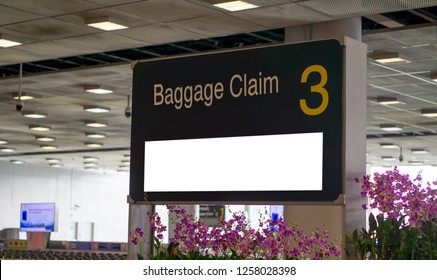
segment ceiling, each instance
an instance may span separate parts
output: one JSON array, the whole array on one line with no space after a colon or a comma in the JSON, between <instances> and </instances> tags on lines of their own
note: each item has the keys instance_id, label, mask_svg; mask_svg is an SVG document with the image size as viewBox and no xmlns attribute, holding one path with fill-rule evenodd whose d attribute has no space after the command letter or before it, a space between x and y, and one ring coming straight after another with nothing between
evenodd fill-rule
<instances>
[{"instance_id":1,"label":"ceiling","mask_svg":"<svg viewBox=\"0 0 437 280\"><path fill-rule=\"evenodd\" d=\"M65 168L85 168L86 156L98 157L97 168L101 170L128 170L128 160L130 140L130 118L126 118L124 113L131 91L132 73L129 61L142 59L271 43L284 42L284 27L358 16L362 16L363 41L369 45L368 64L368 77L367 162L372 165L407 165L412 164L437 165L437 118L423 116L420 111L425 108L437 108L437 83L430 79L430 71L437 71L437 0L246 0L260 7L234 13L214 7L206 0L151 0L145 1L117 0L0 0L0 33L16 37L23 45L0 49L0 139L9 142L0 146L16 149L14 152L0 152L0 161L23 160L27 164L48 165L47 158L58 158ZM106 32L85 25L85 19L108 15L129 22L129 29ZM24 111L44 112L48 117L40 119L29 119L16 111L13 96L19 89L19 66L23 63L22 93L37 96L32 100L24 101ZM380 52L397 52L410 62L397 64L381 64L372 59ZM83 88L88 85L100 85L110 87L114 93L102 95L86 93ZM102 105L110 108L110 112L97 114L84 111L84 105ZM382 105L377 101L380 96L397 97L405 104ZM387 132L380 129L380 124L396 124L402 127L401 131ZM85 126L85 122L92 120L108 123L106 127L94 128ZM30 125L51 126L51 131L35 132L29 129ZM107 136L102 139L90 139L85 133L99 132ZM54 142L42 142L35 140L39 135L54 137ZM56 144L57 150L42 150L40 145ZM103 147L91 148L84 145L89 142L100 142ZM395 143L394 149L381 148L380 143ZM410 150L424 148L428 153L418 155ZM398 162L401 147L405 160ZM392 161L382 160L386 156L395 156Z\"/></svg>"}]
</instances>

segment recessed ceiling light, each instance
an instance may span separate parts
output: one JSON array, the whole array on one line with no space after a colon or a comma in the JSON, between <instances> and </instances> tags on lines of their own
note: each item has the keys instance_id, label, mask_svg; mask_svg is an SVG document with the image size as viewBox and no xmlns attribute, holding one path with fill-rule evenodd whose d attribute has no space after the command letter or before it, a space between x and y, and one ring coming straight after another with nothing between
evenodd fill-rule
<instances>
[{"instance_id":1,"label":"recessed ceiling light","mask_svg":"<svg viewBox=\"0 0 437 280\"><path fill-rule=\"evenodd\" d=\"M386 105L404 104L406 103L399 100L395 97L379 96L377 97L377 101L379 104Z\"/></svg>"},{"instance_id":2,"label":"recessed ceiling light","mask_svg":"<svg viewBox=\"0 0 437 280\"><path fill-rule=\"evenodd\" d=\"M94 121L86 121L85 124L87 126L97 128L106 127L107 125L106 123Z\"/></svg>"},{"instance_id":3,"label":"recessed ceiling light","mask_svg":"<svg viewBox=\"0 0 437 280\"><path fill-rule=\"evenodd\" d=\"M385 64L405 63L409 62L409 61L400 57L399 53L396 53L389 52L385 53L382 53L373 55L372 59L380 63Z\"/></svg>"},{"instance_id":4,"label":"recessed ceiling light","mask_svg":"<svg viewBox=\"0 0 437 280\"><path fill-rule=\"evenodd\" d=\"M381 159L385 161L393 161L397 160L397 158L393 156L382 156Z\"/></svg>"},{"instance_id":5,"label":"recessed ceiling light","mask_svg":"<svg viewBox=\"0 0 437 280\"><path fill-rule=\"evenodd\" d=\"M31 118L39 119L40 118L46 118L47 116L46 114L40 113L29 111L23 111L22 114L24 117Z\"/></svg>"},{"instance_id":6,"label":"recessed ceiling light","mask_svg":"<svg viewBox=\"0 0 437 280\"><path fill-rule=\"evenodd\" d=\"M8 153L13 152L14 152L17 150L13 148L4 147L0 147L0 151Z\"/></svg>"},{"instance_id":7,"label":"recessed ceiling light","mask_svg":"<svg viewBox=\"0 0 437 280\"><path fill-rule=\"evenodd\" d=\"M392 143L380 143L380 147L382 148L391 149L398 149L399 147L399 145Z\"/></svg>"},{"instance_id":8,"label":"recessed ceiling light","mask_svg":"<svg viewBox=\"0 0 437 280\"><path fill-rule=\"evenodd\" d=\"M415 154L427 154L428 152L428 151L422 148L415 148L411 149L411 152Z\"/></svg>"},{"instance_id":9,"label":"recessed ceiling light","mask_svg":"<svg viewBox=\"0 0 437 280\"><path fill-rule=\"evenodd\" d=\"M129 169L117 169L117 172L129 172Z\"/></svg>"},{"instance_id":10,"label":"recessed ceiling light","mask_svg":"<svg viewBox=\"0 0 437 280\"><path fill-rule=\"evenodd\" d=\"M54 150L58 148L57 146L51 145L40 145L40 148L44 150Z\"/></svg>"},{"instance_id":11,"label":"recessed ceiling light","mask_svg":"<svg viewBox=\"0 0 437 280\"><path fill-rule=\"evenodd\" d=\"M109 107L101 106L90 105L88 106L84 106L84 110L89 112L96 113L103 113L111 111Z\"/></svg>"},{"instance_id":12,"label":"recessed ceiling light","mask_svg":"<svg viewBox=\"0 0 437 280\"><path fill-rule=\"evenodd\" d=\"M0 33L0 47L4 47L4 48L16 46L23 44L19 42L18 43L17 39L11 36L3 34Z\"/></svg>"},{"instance_id":13,"label":"recessed ceiling light","mask_svg":"<svg viewBox=\"0 0 437 280\"><path fill-rule=\"evenodd\" d=\"M129 27L128 23L122 20L107 16L103 16L103 17L92 18L88 19L85 20L86 25L90 26L91 27L100 29L106 31L111 31L116 30L125 29Z\"/></svg>"},{"instance_id":14,"label":"recessed ceiling light","mask_svg":"<svg viewBox=\"0 0 437 280\"><path fill-rule=\"evenodd\" d=\"M20 164L24 164L25 162L21 160L11 160L9 161L13 164L17 164L20 165Z\"/></svg>"},{"instance_id":15,"label":"recessed ceiling light","mask_svg":"<svg viewBox=\"0 0 437 280\"><path fill-rule=\"evenodd\" d=\"M217 3L213 4L213 6L230 11L232 11L231 12L244 10L251 9L259 7L259 6L243 1L229 1L223 2L225 1L219 1L222 3Z\"/></svg>"},{"instance_id":16,"label":"recessed ceiling light","mask_svg":"<svg viewBox=\"0 0 437 280\"><path fill-rule=\"evenodd\" d=\"M130 160L123 160L121 161L123 165L124 164L130 165Z\"/></svg>"},{"instance_id":17,"label":"recessed ceiling light","mask_svg":"<svg viewBox=\"0 0 437 280\"><path fill-rule=\"evenodd\" d=\"M18 93L14 94L13 93L13 98L14 100L18 100L19 98L24 101L29 100L31 100L35 98L35 96L33 95L31 95L27 93L21 93L21 95L20 97Z\"/></svg>"},{"instance_id":18,"label":"recessed ceiling light","mask_svg":"<svg viewBox=\"0 0 437 280\"><path fill-rule=\"evenodd\" d=\"M124 155L124 159L125 158L130 160L130 155Z\"/></svg>"},{"instance_id":19,"label":"recessed ceiling light","mask_svg":"<svg viewBox=\"0 0 437 280\"><path fill-rule=\"evenodd\" d=\"M48 126L43 126L33 125L29 125L29 129L31 130L38 131L48 131L52 129Z\"/></svg>"},{"instance_id":20,"label":"recessed ceiling light","mask_svg":"<svg viewBox=\"0 0 437 280\"><path fill-rule=\"evenodd\" d=\"M84 144L89 147L94 147L92 148L101 147L104 145L102 143L90 142L85 142Z\"/></svg>"},{"instance_id":21,"label":"recessed ceiling light","mask_svg":"<svg viewBox=\"0 0 437 280\"><path fill-rule=\"evenodd\" d=\"M52 158L46 158L46 161L50 163L58 163L62 161L60 159Z\"/></svg>"},{"instance_id":22,"label":"recessed ceiling light","mask_svg":"<svg viewBox=\"0 0 437 280\"><path fill-rule=\"evenodd\" d=\"M86 133L86 135L87 137L96 139L105 138L106 136L105 134L99 133Z\"/></svg>"},{"instance_id":23,"label":"recessed ceiling light","mask_svg":"<svg viewBox=\"0 0 437 280\"><path fill-rule=\"evenodd\" d=\"M399 126L394 124L381 124L380 127L381 130L388 131L392 131L390 132L397 131L401 131L402 129L403 128Z\"/></svg>"},{"instance_id":24,"label":"recessed ceiling light","mask_svg":"<svg viewBox=\"0 0 437 280\"><path fill-rule=\"evenodd\" d=\"M8 144L8 141L0 139L0 145Z\"/></svg>"},{"instance_id":25,"label":"recessed ceiling light","mask_svg":"<svg viewBox=\"0 0 437 280\"><path fill-rule=\"evenodd\" d=\"M34 138L38 141L45 142L51 142L55 140L55 138L53 137L41 136L37 136Z\"/></svg>"},{"instance_id":26,"label":"recessed ceiling light","mask_svg":"<svg viewBox=\"0 0 437 280\"><path fill-rule=\"evenodd\" d=\"M120 165L118 169L119 170L130 170L130 167L125 165Z\"/></svg>"},{"instance_id":27,"label":"recessed ceiling light","mask_svg":"<svg viewBox=\"0 0 437 280\"><path fill-rule=\"evenodd\" d=\"M82 158L85 159L83 160L89 162L94 161L98 161L99 158L95 157L86 156Z\"/></svg>"},{"instance_id":28,"label":"recessed ceiling light","mask_svg":"<svg viewBox=\"0 0 437 280\"><path fill-rule=\"evenodd\" d=\"M95 94L108 94L113 93L113 90L105 87L105 88L100 86L94 85L88 85L84 87L84 90L87 92Z\"/></svg>"},{"instance_id":29,"label":"recessed ceiling light","mask_svg":"<svg viewBox=\"0 0 437 280\"><path fill-rule=\"evenodd\" d=\"M437 117L437 109L435 108L425 108L421 110L421 114L428 117Z\"/></svg>"},{"instance_id":30,"label":"recessed ceiling light","mask_svg":"<svg viewBox=\"0 0 437 280\"><path fill-rule=\"evenodd\" d=\"M55 167L60 168L58 167L63 167L63 164L56 163L52 163L48 165L50 165L50 167Z\"/></svg>"},{"instance_id":31,"label":"recessed ceiling light","mask_svg":"<svg viewBox=\"0 0 437 280\"><path fill-rule=\"evenodd\" d=\"M91 166L85 166L84 168L88 170L97 170L98 168L99 167Z\"/></svg>"},{"instance_id":32,"label":"recessed ceiling light","mask_svg":"<svg viewBox=\"0 0 437 280\"><path fill-rule=\"evenodd\" d=\"M89 167L96 167L99 165L95 162L84 162L84 166Z\"/></svg>"}]
</instances>

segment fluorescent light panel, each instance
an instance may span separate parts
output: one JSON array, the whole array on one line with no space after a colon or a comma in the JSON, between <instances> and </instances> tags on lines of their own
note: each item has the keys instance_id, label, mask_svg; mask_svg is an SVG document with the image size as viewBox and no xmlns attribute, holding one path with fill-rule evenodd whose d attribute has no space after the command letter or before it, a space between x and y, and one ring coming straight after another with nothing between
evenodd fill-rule
<instances>
[{"instance_id":1,"label":"fluorescent light panel","mask_svg":"<svg viewBox=\"0 0 437 280\"><path fill-rule=\"evenodd\" d=\"M20 99L24 101L29 100L31 100L35 98L35 96L25 93L21 93L21 96L17 95L19 94L14 94L13 97L14 100L16 100Z\"/></svg>"},{"instance_id":2,"label":"fluorescent light panel","mask_svg":"<svg viewBox=\"0 0 437 280\"><path fill-rule=\"evenodd\" d=\"M86 136L90 138L98 139L105 138L106 136L105 134L97 133L86 133Z\"/></svg>"},{"instance_id":3,"label":"fluorescent light panel","mask_svg":"<svg viewBox=\"0 0 437 280\"><path fill-rule=\"evenodd\" d=\"M428 151L422 148L415 148L411 149L411 152L415 154L427 154L428 152Z\"/></svg>"},{"instance_id":4,"label":"fluorescent light panel","mask_svg":"<svg viewBox=\"0 0 437 280\"><path fill-rule=\"evenodd\" d=\"M54 150L58 148L57 146L51 145L40 145L40 148L44 150Z\"/></svg>"},{"instance_id":5,"label":"fluorescent light panel","mask_svg":"<svg viewBox=\"0 0 437 280\"><path fill-rule=\"evenodd\" d=\"M382 148L389 149L395 149L399 148L399 145L397 145L393 143L380 143L380 147Z\"/></svg>"},{"instance_id":6,"label":"fluorescent light panel","mask_svg":"<svg viewBox=\"0 0 437 280\"><path fill-rule=\"evenodd\" d=\"M103 16L105 17L100 17L96 18L86 19L85 23L89 26L95 28L100 29L106 31L111 31L116 30L125 29L129 27L128 23L119 19L107 16Z\"/></svg>"},{"instance_id":7,"label":"fluorescent light panel","mask_svg":"<svg viewBox=\"0 0 437 280\"><path fill-rule=\"evenodd\" d=\"M52 158L46 158L46 161L49 163L59 163L62 161L60 159Z\"/></svg>"},{"instance_id":8,"label":"fluorescent light panel","mask_svg":"<svg viewBox=\"0 0 437 280\"><path fill-rule=\"evenodd\" d=\"M401 131L402 129L402 127L392 124L381 124L380 127L381 130L392 132L395 131Z\"/></svg>"},{"instance_id":9,"label":"fluorescent light panel","mask_svg":"<svg viewBox=\"0 0 437 280\"><path fill-rule=\"evenodd\" d=\"M426 108L421 110L421 114L428 117L437 117L437 109L431 108Z\"/></svg>"},{"instance_id":10,"label":"fluorescent light panel","mask_svg":"<svg viewBox=\"0 0 437 280\"><path fill-rule=\"evenodd\" d=\"M55 138L53 137L41 136L37 136L34 138L38 141L45 142L50 142L55 141Z\"/></svg>"},{"instance_id":11,"label":"fluorescent light panel","mask_svg":"<svg viewBox=\"0 0 437 280\"><path fill-rule=\"evenodd\" d=\"M99 158L95 157L86 156L82 158L87 162L96 161L98 161Z\"/></svg>"},{"instance_id":12,"label":"fluorescent light panel","mask_svg":"<svg viewBox=\"0 0 437 280\"><path fill-rule=\"evenodd\" d=\"M382 156L381 159L385 161L393 161L397 160L397 158L392 156Z\"/></svg>"},{"instance_id":13,"label":"fluorescent light panel","mask_svg":"<svg viewBox=\"0 0 437 280\"><path fill-rule=\"evenodd\" d=\"M108 94L113 93L113 90L112 90L108 88L104 88L100 86L96 86L92 85L94 86L85 86L84 89L87 92L95 94Z\"/></svg>"},{"instance_id":14,"label":"fluorescent light panel","mask_svg":"<svg viewBox=\"0 0 437 280\"><path fill-rule=\"evenodd\" d=\"M406 103L399 100L395 97L378 96L377 98L377 102L380 104L385 105L405 104Z\"/></svg>"},{"instance_id":15,"label":"fluorescent light panel","mask_svg":"<svg viewBox=\"0 0 437 280\"><path fill-rule=\"evenodd\" d=\"M97 128L106 127L107 125L106 123L94 121L86 121L85 124L87 126Z\"/></svg>"},{"instance_id":16,"label":"fluorescent light panel","mask_svg":"<svg viewBox=\"0 0 437 280\"><path fill-rule=\"evenodd\" d=\"M17 164L18 165L26 163L25 162L21 160L11 160L10 162L13 164Z\"/></svg>"},{"instance_id":17,"label":"fluorescent light panel","mask_svg":"<svg viewBox=\"0 0 437 280\"><path fill-rule=\"evenodd\" d=\"M48 126L41 126L33 125L29 125L29 129L35 131L48 131L52 129Z\"/></svg>"},{"instance_id":18,"label":"fluorescent light panel","mask_svg":"<svg viewBox=\"0 0 437 280\"><path fill-rule=\"evenodd\" d=\"M0 139L0 145L3 145L8 144L8 141Z\"/></svg>"},{"instance_id":19,"label":"fluorescent light panel","mask_svg":"<svg viewBox=\"0 0 437 280\"><path fill-rule=\"evenodd\" d=\"M415 160L411 160L407 162L411 165L422 165L425 163L422 161Z\"/></svg>"},{"instance_id":20,"label":"fluorescent light panel","mask_svg":"<svg viewBox=\"0 0 437 280\"><path fill-rule=\"evenodd\" d=\"M59 167L63 167L63 164L55 163L51 163L53 164L49 164L51 168L52 167L59 168Z\"/></svg>"},{"instance_id":21,"label":"fluorescent light panel","mask_svg":"<svg viewBox=\"0 0 437 280\"><path fill-rule=\"evenodd\" d=\"M2 152L11 153L9 152L14 152L17 150L13 148L4 147L0 147L0 151Z\"/></svg>"},{"instance_id":22,"label":"fluorescent light panel","mask_svg":"<svg viewBox=\"0 0 437 280\"><path fill-rule=\"evenodd\" d=\"M0 47L6 48L16 46L23 44L19 42L18 43L17 39L12 37L8 35L2 34L0 34Z\"/></svg>"},{"instance_id":23,"label":"fluorescent light panel","mask_svg":"<svg viewBox=\"0 0 437 280\"><path fill-rule=\"evenodd\" d=\"M111 111L109 107L101 106L90 105L88 106L84 106L84 110L89 112L96 113L103 113Z\"/></svg>"},{"instance_id":24,"label":"fluorescent light panel","mask_svg":"<svg viewBox=\"0 0 437 280\"><path fill-rule=\"evenodd\" d=\"M86 142L84 143L87 147L91 147L95 148L98 147L102 147L103 145L102 143L90 142Z\"/></svg>"},{"instance_id":25,"label":"fluorescent light panel","mask_svg":"<svg viewBox=\"0 0 437 280\"><path fill-rule=\"evenodd\" d=\"M244 1L229 1L225 2L213 4L213 6L233 12L238 11L256 8L260 6L258 6Z\"/></svg>"},{"instance_id":26,"label":"fluorescent light panel","mask_svg":"<svg viewBox=\"0 0 437 280\"><path fill-rule=\"evenodd\" d=\"M373 56L373 59L378 62L384 64L404 63L410 62L409 61L400 57L399 53L380 53L382 54L377 54Z\"/></svg>"},{"instance_id":27,"label":"fluorescent light panel","mask_svg":"<svg viewBox=\"0 0 437 280\"><path fill-rule=\"evenodd\" d=\"M46 114L34 112L32 111L23 111L22 114L24 117L38 119L42 118L46 118L47 116Z\"/></svg>"}]
</instances>

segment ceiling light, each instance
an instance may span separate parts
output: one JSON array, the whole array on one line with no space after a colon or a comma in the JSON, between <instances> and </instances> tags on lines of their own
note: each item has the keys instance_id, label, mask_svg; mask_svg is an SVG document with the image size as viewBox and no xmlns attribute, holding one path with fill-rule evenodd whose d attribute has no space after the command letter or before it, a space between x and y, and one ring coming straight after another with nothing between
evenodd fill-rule
<instances>
[{"instance_id":1,"label":"ceiling light","mask_svg":"<svg viewBox=\"0 0 437 280\"><path fill-rule=\"evenodd\" d=\"M21 93L21 95L20 97L18 93L14 94L13 95L13 99L16 100L20 99L24 101L34 99L35 97L36 96L25 93Z\"/></svg>"},{"instance_id":2,"label":"ceiling light","mask_svg":"<svg viewBox=\"0 0 437 280\"><path fill-rule=\"evenodd\" d=\"M4 147L0 147L0 151L2 152L11 153L9 152L14 152L17 150L13 148Z\"/></svg>"},{"instance_id":3,"label":"ceiling light","mask_svg":"<svg viewBox=\"0 0 437 280\"><path fill-rule=\"evenodd\" d=\"M31 130L38 131L47 131L51 130L51 128L47 126L41 126L33 125L29 125L29 129Z\"/></svg>"},{"instance_id":4,"label":"ceiling light","mask_svg":"<svg viewBox=\"0 0 437 280\"><path fill-rule=\"evenodd\" d=\"M49 167L55 167L60 168L58 167L63 167L63 165L58 163L53 163L49 165L51 166Z\"/></svg>"},{"instance_id":5,"label":"ceiling light","mask_svg":"<svg viewBox=\"0 0 437 280\"><path fill-rule=\"evenodd\" d=\"M428 117L437 117L437 109L433 108L425 108L421 110L421 114Z\"/></svg>"},{"instance_id":6,"label":"ceiling light","mask_svg":"<svg viewBox=\"0 0 437 280\"><path fill-rule=\"evenodd\" d=\"M84 166L87 167L96 167L99 165L95 162L84 162Z\"/></svg>"},{"instance_id":7,"label":"ceiling light","mask_svg":"<svg viewBox=\"0 0 437 280\"><path fill-rule=\"evenodd\" d=\"M82 158L84 159L84 160L88 162L94 161L98 161L99 158L95 157L86 156Z\"/></svg>"},{"instance_id":8,"label":"ceiling light","mask_svg":"<svg viewBox=\"0 0 437 280\"><path fill-rule=\"evenodd\" d=\"M41 136L37 136L34 138L38 141L45 142L51 142L55 140L55 138L53 137Z\"/></svg>"},{"instance_id":9,"label":"ceiling light","mask_svg":"<svg viewBox=\"0 0 437 280\"><path fill-rule=\"evenodd\" d=\"M50 163L59 163L62 161L60 159L52 158L46 158L46 161Z\"/></svg>"},{"instance_id":10,"label":"ceiling light","mask_svg":"<svg viewBox=\"0 0 437 280\"><path fill-rule=\"evenodd\" d=\"M0 47L7 48L7 47L11 47L19 45L23 44L19 42L18 43L17 39L8 35L2 34L0 32Z\"/></svg>"},{"instance_id":11,"label":"ceiling light","mask_svg":"<svg viewBox=\"0 0 437 280\"><path fill-rule=\"evenodd\" d=\"M89 142L85 142L84 144L89 147L94 147L92 148L101 147L104 145L101 143Z\"/></svg>"},{"instance_id":12,"label":"ceiling light","mask_svg":"<svg viewBox=\"0 0 437 280\"><path fill-rule=\"evenodd\" d=\"M121 162L124 164L130 165L130 160L122 160Z\"/></svg>"},{"instance_id":13,"label":"ceiling light","mask_svg":"<svg viewBox=\"0 0 437 280\"><path fill-rule=\"evenodd\" d=\"M255 8L259 7L258 6L244 1L229 1L225 2L213 4L213 6L230 11L232 12L237 11L245 10Z\"/></svg>"},{"instance_id":14,"label":"ceiling light","mask_svg":"<svg viewBox=\"0 0 437 280\"><path fill-rule=\"evenodd\" d=\"M380 143L380 147L382 148L391 149L395 149L399 148L399 145L397 145L393 143Z\"/></svg>"},{"instance_id":15,"label":"ceiling light","mask_svg":"<svg viewBox=\"0 0 437 280\"><path fill-rule=\"evenodd\" d=\"M422 165L425 163L423 161L415 160L411 160L407 162L411 165Z\"/></svg>"},{"instance_id":16,"label":"ceiling light","mask_svg":"<svg viewBox=\"0 0 437 280\"><path fill-rule=\"evenodd\" d=\"M434 80L432 81L437 82L437 71L431 71L430 76L431 80Z\"/></svg>"},{"instance_id":17,"label":"ceiling light","mask_svg":"<svg viewBox=\"0 0 437 280\"><path fill-rule=\"evenodd\" d=\"M129 27L128 23L122 20L107 16L102 17L94 18L84 20L86 21L84 22L89 26L100 29L106 31L111 31L116 30L125 29Z\"/></svg>"},{"instance_id":18,"label":"ceiling light","mask_svg":"<svg viewBox=\"0 0 437 280\"><path fill-rule=\"evenodd\" d=\"M124 165L120 165L118 169L119 170L128 170L131 168L128 166Z\"/></svg>"},{"instance_id":19,"label":"ceiling light","mask_svg":"<svg viewBox=\"0 0 437 280\"><path fill-rule=\"evenodd\" d=\"M87 126L97 128L106 127L107 125L106 123L94 121L86 121L85 124Z\"/></svg>"},{"instance_id":20,"label":"ceiling light","mask_svg":"<svg viewBox=\"0 0 437 280\"><path fill-rule=\"evenodd\" d=\"M381 159L385 161L393 161L397 160L397 158L392 156L382 156Z\"/></svg>"},{"instance_id":21,"label":"ceiling light","mask_svg":"<svg viewBox=\"0 0 437 280\"><path fill-rule=\"evenodd\" d=\"M84 87L84 90L87 92L95 94L106 94L113 93L113 90L109 89L110 88L105 88L98 86L89 85Z\"/></svg>"},{"instance_id":22,"label":"ceiling light","mask_svg":"<svg viewBox=\"0 0 437 280\"><path fill-rule=\"evenodd\" d=\"M111 111L109 107L99 106L89 105L91 106L84 106L84 110L89 112L96 113L103 113Z\"/></svg>"},{"instance_id":23,"label":"ceiling light","mask_svg":"<svg viewBox=\"0 0 437 280\"><path fill-rule=\"evenodd\" d=\"M411 152L415 154L424 154L428 153L428 151L422 148L415 148L411 149Z\"/></svg>"},{"instance_id":24,"label":"ceiling light","mask_svg":"<svg viewBox=\"0 0 437 280\"><path fill-rule=\"evenodd\" d=\"M125 158L130 160L130 155L124 155Z\"/></svg>"},{"instance_id":25,"label":"ceiling light","mask_svg":"<svg viewBox=\"0 0 437 280\"><path fill-rule=\"evenodd\" d=\"M381 124L380 127L381 130L393 132L394 131L401 131L402 129L403 128L399 126L394 124Z\"/></svg>"},{"instance_id":26,"label":"ceiling light","mask_svg":"<svg viewBox=\"0 0 437 280\"><path fill-rule=\"evenodd\" d=\"M13 164L18 164L18 165L26 163L24 161L20 160L11 160L10 162Z\"/></svg>"},{"instance_id":27,"label":"ceiling light","mask_svg":"<svg viewBox=\"0 0 437 280\"><path fill-rule=\"evenodd\" d=\"M40 145L40 148L44 150L54 150L58 148L57 146L51 145Z\"/></svg>"},{"instance_id":28,"label":"ceiling light","mask_svg":"<svg viewBox=\"0 0 437 280\"><path fill-rule=\"evenodd\" d=\"M46 118L47 116L47 115L40 113L29 111L23 111L22 114L24 117L31 118L39 119L40 118Z\"/></svg>"},{"instance_id":29,"label":"ceiling light","mask_svg":"<svg viewBox=\"0 0 437 280\"><path fill-rule=\"evenodd\" d=\"M129 170L127 169L117 169L117 172L129 172Z\"/></svg>"},{"instance_id":30,"label":"ceiling light","mask_svg":"<svg viewBox=\"0 0 437 280\"><path fill-rule=\"evenodd\" d=\"M400 57L399 53L379 53L381 54L376 54L371 58L376 61L383 64L405 63L409 62L409 61Z\"/></svg>"},{"instance_id":31,"label":"ceiling light","mask_svg":"<svg viewBox=\"0 0 437 280\"><path fill-rule=\"evenodd\" d=\"M379 96L377 97L377 101L379 104L386 105L403 104L405 104L406 103L399 100L395 97Z\"/></svg>"},{"instance_id":32,"label":"ceiling light","mask_svg":"<svg viewBox=\"0 0 437 280\"><path fill-rule=\"evenodd\" d=\"M105 134L97 133L86 133L86 135L87 137L96 139L105 138L106 136Z\"/></svg>"},{"instance_id":33,"label":"ceiling light","mask_svg":"<svg viewBox=\"0 0 437 280\"><path fill-rule=\"evenodd\" d=\"M0 145L8 144L8 141L0 139Z\"/></svg>"},{"instance_id":34,"label":"ceiling light","mask_svg":"<svg viewBox=\"0 0 437 280\"><path fill-rule=\"evenodd\" d=\"M99 168L92 166L85 166L84 168L88 170L96 170Z\"/></svg>"}]
</instances>

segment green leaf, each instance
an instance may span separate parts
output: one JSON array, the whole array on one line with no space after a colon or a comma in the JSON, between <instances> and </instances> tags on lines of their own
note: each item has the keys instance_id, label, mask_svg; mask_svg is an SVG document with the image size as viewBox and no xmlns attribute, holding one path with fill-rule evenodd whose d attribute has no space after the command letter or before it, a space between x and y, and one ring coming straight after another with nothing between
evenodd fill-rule
<instances>
[{"instance_id":1,"label":"green leaf","mask_svg":"<svg viewBox=\"0 0 437 280\"><path fill-rule=\"evenodd\" d=\"M369 232L372 232L376 230L377 228L377 222L374 215L371 213L369 216Z\"/></svg>"}]
</instances>

